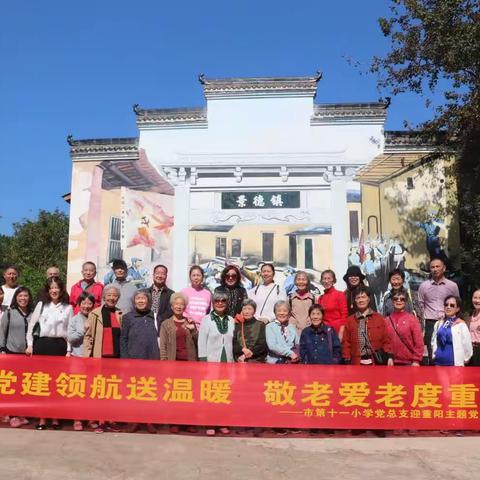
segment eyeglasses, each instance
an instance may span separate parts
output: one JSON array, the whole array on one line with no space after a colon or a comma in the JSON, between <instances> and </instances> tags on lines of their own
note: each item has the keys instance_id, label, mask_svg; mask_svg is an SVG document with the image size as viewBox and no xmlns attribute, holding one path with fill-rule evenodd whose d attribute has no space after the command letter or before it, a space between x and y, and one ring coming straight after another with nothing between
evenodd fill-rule
<instances>
[{"instance_id":1,"label":"eyeglasses","mask_svg":"<svg viewBox=\"0 0 480 480\"><path fill-rule=\"evenodd\" d=\"M225 278L228 279L236 279L237 277L237 275L235 274L229 274L225 275Z\"/></svg>"},{"instance_id":2,"label":"eyeglasses","mask_svg":"<svg viewBox=\"0 0 480 480\"><path fill-rule=\"evenodd\" d=\"M216 299L215 298L214 303L227 303L227 300L225 299Z\"/></svg>"},{"instance_id":3,"label":"eyeglasses","mask_svg":"<svg viewBox=\"0 0 480 480\"><path fill-rule=\"evenodd\" d=\"M447 307L455 308L458 306L454 303L445 303L444 306Z\"/></svg>"},{"instance_id":4,"label":"eyeglasses","mask_svg":"<svg viewBox=\"0 0 480 480\"><path fill-rule=\"evenodd\" d=\"M398 301L405 302L406 300L406 298L404 297L393 297L393 301Z\"/></svg>"}]
</instances>

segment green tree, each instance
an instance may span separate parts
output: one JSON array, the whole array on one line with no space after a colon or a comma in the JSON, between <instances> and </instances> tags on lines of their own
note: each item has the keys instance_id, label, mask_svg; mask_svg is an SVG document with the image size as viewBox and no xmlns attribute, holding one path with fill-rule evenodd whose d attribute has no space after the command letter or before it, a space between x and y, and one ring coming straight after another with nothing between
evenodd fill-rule
<instances>
[{"instance_id":1,"label":"green tree","mask_svg":"<svg viewBox=\"0 0 480 480\"><path fill-rule=\"evenodd\" d=\"M13 225L13 236L0 236L0 253L3 265L14 264L20 269L21 274L20 283L32 289L35 296L45 281L45 272L48 267L54 265L58 266L63 277L65 278L67 263L69 219L66 214L58 210L51 212L40 210L36 219L26 219Z\"/></svg>"},{"instance_id":2,"label":"green tree","mask_svg":"<svg viewBox=\"0 0 480 480\"><path fill-rule=\"evenodd\" d=\"M385 56L372 58L371 71L379 75L378 84L381 90L397 95L407 92L415 92L423 97L427 106L432 108L434 113L430 120L416 126L428 140L436 144L436 155L450 155L454 152L457 159L453 168L460 193L458 207L452 204L451 208L458 208L462 246L462 268L480 286L480 80L480 0L391 0L389 18L380 18L379 23L383 33L391 42L390 50Z\"/></svg>"}]
</instances>

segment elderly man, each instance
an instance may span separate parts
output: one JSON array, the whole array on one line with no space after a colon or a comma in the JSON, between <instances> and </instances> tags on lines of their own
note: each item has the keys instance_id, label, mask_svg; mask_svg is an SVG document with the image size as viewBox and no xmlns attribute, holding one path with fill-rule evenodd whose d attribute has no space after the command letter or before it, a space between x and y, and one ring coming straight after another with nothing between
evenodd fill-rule
<instances>
[{"instance_id":1,"label":"elderly man","mask_svg":"<svg viewBox=\"0 0 480 480\"><path fill-rule=\"evenodd\" d=\"M427 346L429 366L432 364L432 353L431 340L435 322L444 318L444 301L446 297L451 296L459 297L459 290L457 284L445 277L446 265L442 259L437 258L430 261L430 267L431 279L424 281L420 286L418 292L418 301L420 312L425 324L424 339L424 344Z\"/></svg>"}]
</instances>

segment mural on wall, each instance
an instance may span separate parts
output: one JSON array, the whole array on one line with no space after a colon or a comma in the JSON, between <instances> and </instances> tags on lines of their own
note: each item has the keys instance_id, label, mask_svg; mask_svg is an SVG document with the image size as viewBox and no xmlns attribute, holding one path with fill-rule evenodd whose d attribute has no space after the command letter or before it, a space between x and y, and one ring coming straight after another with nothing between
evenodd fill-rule
<instances>
[{"instance_id":1,"label":"mural on wall","mask_svg":"<svg viewBox=\"0 0 480 480\"><path fill-rule=\"evenodd\" d=\"M139 288L145 288L151 284L151 271L155 265L160 263L172 267L172 231L174 223L173 210L173 197L156 193L139 191L121 187L121 202L122 206L121 219L121 238L120 243L121 249L114 258L112 251L109 257L109 262L115 258L122 258L126 261L128 266L127 279L131 281ZM104 283L108 285L113 279L113 272L109 271L104 275Z\"/></svg>"},{"instance_id":2,"label":"mural on wall","mask_svg":"<svg viewBox=\"0 0 480 480\"><path fill-rule=\"evenodd\" d=\"M78 210L71 209L71 220L69 254L69 285L78 280L81 264L87 259L97 263L97 275L99 280L107 284L113 280L111 265L112 259L123 258L128 266L128 277L139 289L151 285L151 272L154 265L162 262L170 268L172 264L174 213L174 199L172 186L163 179L151 165L141 149L139 161L132 161L74 164L73 182L80 195L84 194L84 201L78 204Z\"/></svg>"},{"instance_id":3,"label":"mural on wall","mask_svg":"<svg viewBox=\"0 0 480 480\"><path fill-rule=\"evenodd\" d=\"M206 273L206 283L211 290L219 285L221 271L228 264L235 264L241 269L244 286L248 289L258 284L261 280L259 269L264 262L274 262L276 269L275 281L291 292L293 285L293 276L297 270L304 270L309 274L314 286L318 290L321 271L329 267L331 260L331 227L327 225L319 225L268 223L264 224L240 224L231 225L193 225L190 229L190 248L191 254L190 263L202 265Z\"/></svg>"}]
</instances>

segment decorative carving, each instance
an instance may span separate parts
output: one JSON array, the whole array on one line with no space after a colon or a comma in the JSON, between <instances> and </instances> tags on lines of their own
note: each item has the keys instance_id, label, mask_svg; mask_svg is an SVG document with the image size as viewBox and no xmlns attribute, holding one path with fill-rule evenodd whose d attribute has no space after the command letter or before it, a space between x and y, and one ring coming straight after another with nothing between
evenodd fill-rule
<instances>
[{"instance_id":1,"label":"decorative carving","mask_svg":"<svg viewBox=\"0 0 480 480\"><path fill-rule=\"evenodd\" d=\"M243 174L242 168L237 166L233 174L237 183L241 183L242 182Z\"/></svg>"},{"instance_id":2,"label":"decorative carving","mask_svg":"<svg viewBox=\"0 0 480 480\"><path fill-rule=\"evenodd\" d=\"M285 183L286 182L288 181L289 174L288 170L286 166L282 166L280 170L280 173L281 181Z\"/></svg>"},{"instance_id":3,"label":"decorative carving","mask_svg":"<svg viewBox=\"0 0 480 480\"><path fill-rule=\"evenodd\" d=\"M318 83L323 77L323 72L319 70L317 70L314 78L315 78L316 83Z\"/></svg>"},{"instance_id":4,"label":"decorative carving","mask_svg":"<svg viewBox=\"0 0 480 480\"><path fill-rule=\"evenodd\" d=\"M137 109L137 123L140 125L149 124L153 124L161 126L178 125L207 125L207 113L206 108L173 108L171 109L144 109L146 110Z\"/></svg>"},{"instance_id":5,"label":"decorative carving","mask_svg":"<svg viewBox=\"0 0 480 480\"><path fill-rule=\"evenodd\" d=\"M68 135L67 136L67 142L71 147L72 145L72 147L76 145L76 143L73 138L73 136L74 135L70 134Z\"/></svg>"},{"instance_id":6,"label":"decorative carving","mask_svg":"<svg viewBox=\"0 0 480 480\"><path fill-rule=\"evenodd\" d=\"M298 96L302 95L315 96L319 74L317 71L317 75L312 77L269 77L213 79L202 78L202 83L206 97L236 96L267 95L273 94Z\"/></svg>"},{"instance_id":7,"label":"decorative carving","mask_svg":"<svg viewBox=\"0 0 480 480\"><path fill-rule=\"evenodd\" d=\"M261 219L268 221L272 221L273 220L281 222L286 222L288 223L302 221L309 221L310 219L310 215L306 212L303 211L298 215L289 214L282 217L280 216L273 216L261 215L260 218Z\"/></svg>"},{"instance_id":8,"label":"decorative carving","mask_svg":"<svg viewBox=\"0 0 480 480\"><path fill-rule=\"evenodd\" d=\"M133 112L138 116L143 116L145 111L141 109L140 108L139 104L135 104L132 106Z\"/></svg>"},{"instance_id":9,"label":"decorative carving","mask_svg":"<svg viewBox=\"0 0 480 480\"><path fill-rule=\"evenodd\" d=\"M190 183L191 185L195 185L197 184L198 172L196 167L192 167L190 170Z\"/></svg>"},{"instance_id":10,"label":"decorative carving","mask_svg":"<svg viewBox=\"0 0 480 480\"><path fill-rule=\"evenodd\" d=\"M186 177L186 170L184 167L180 167L178 171L178 179L179 185L185 185Z\"/></svg>"}]
</instances>

